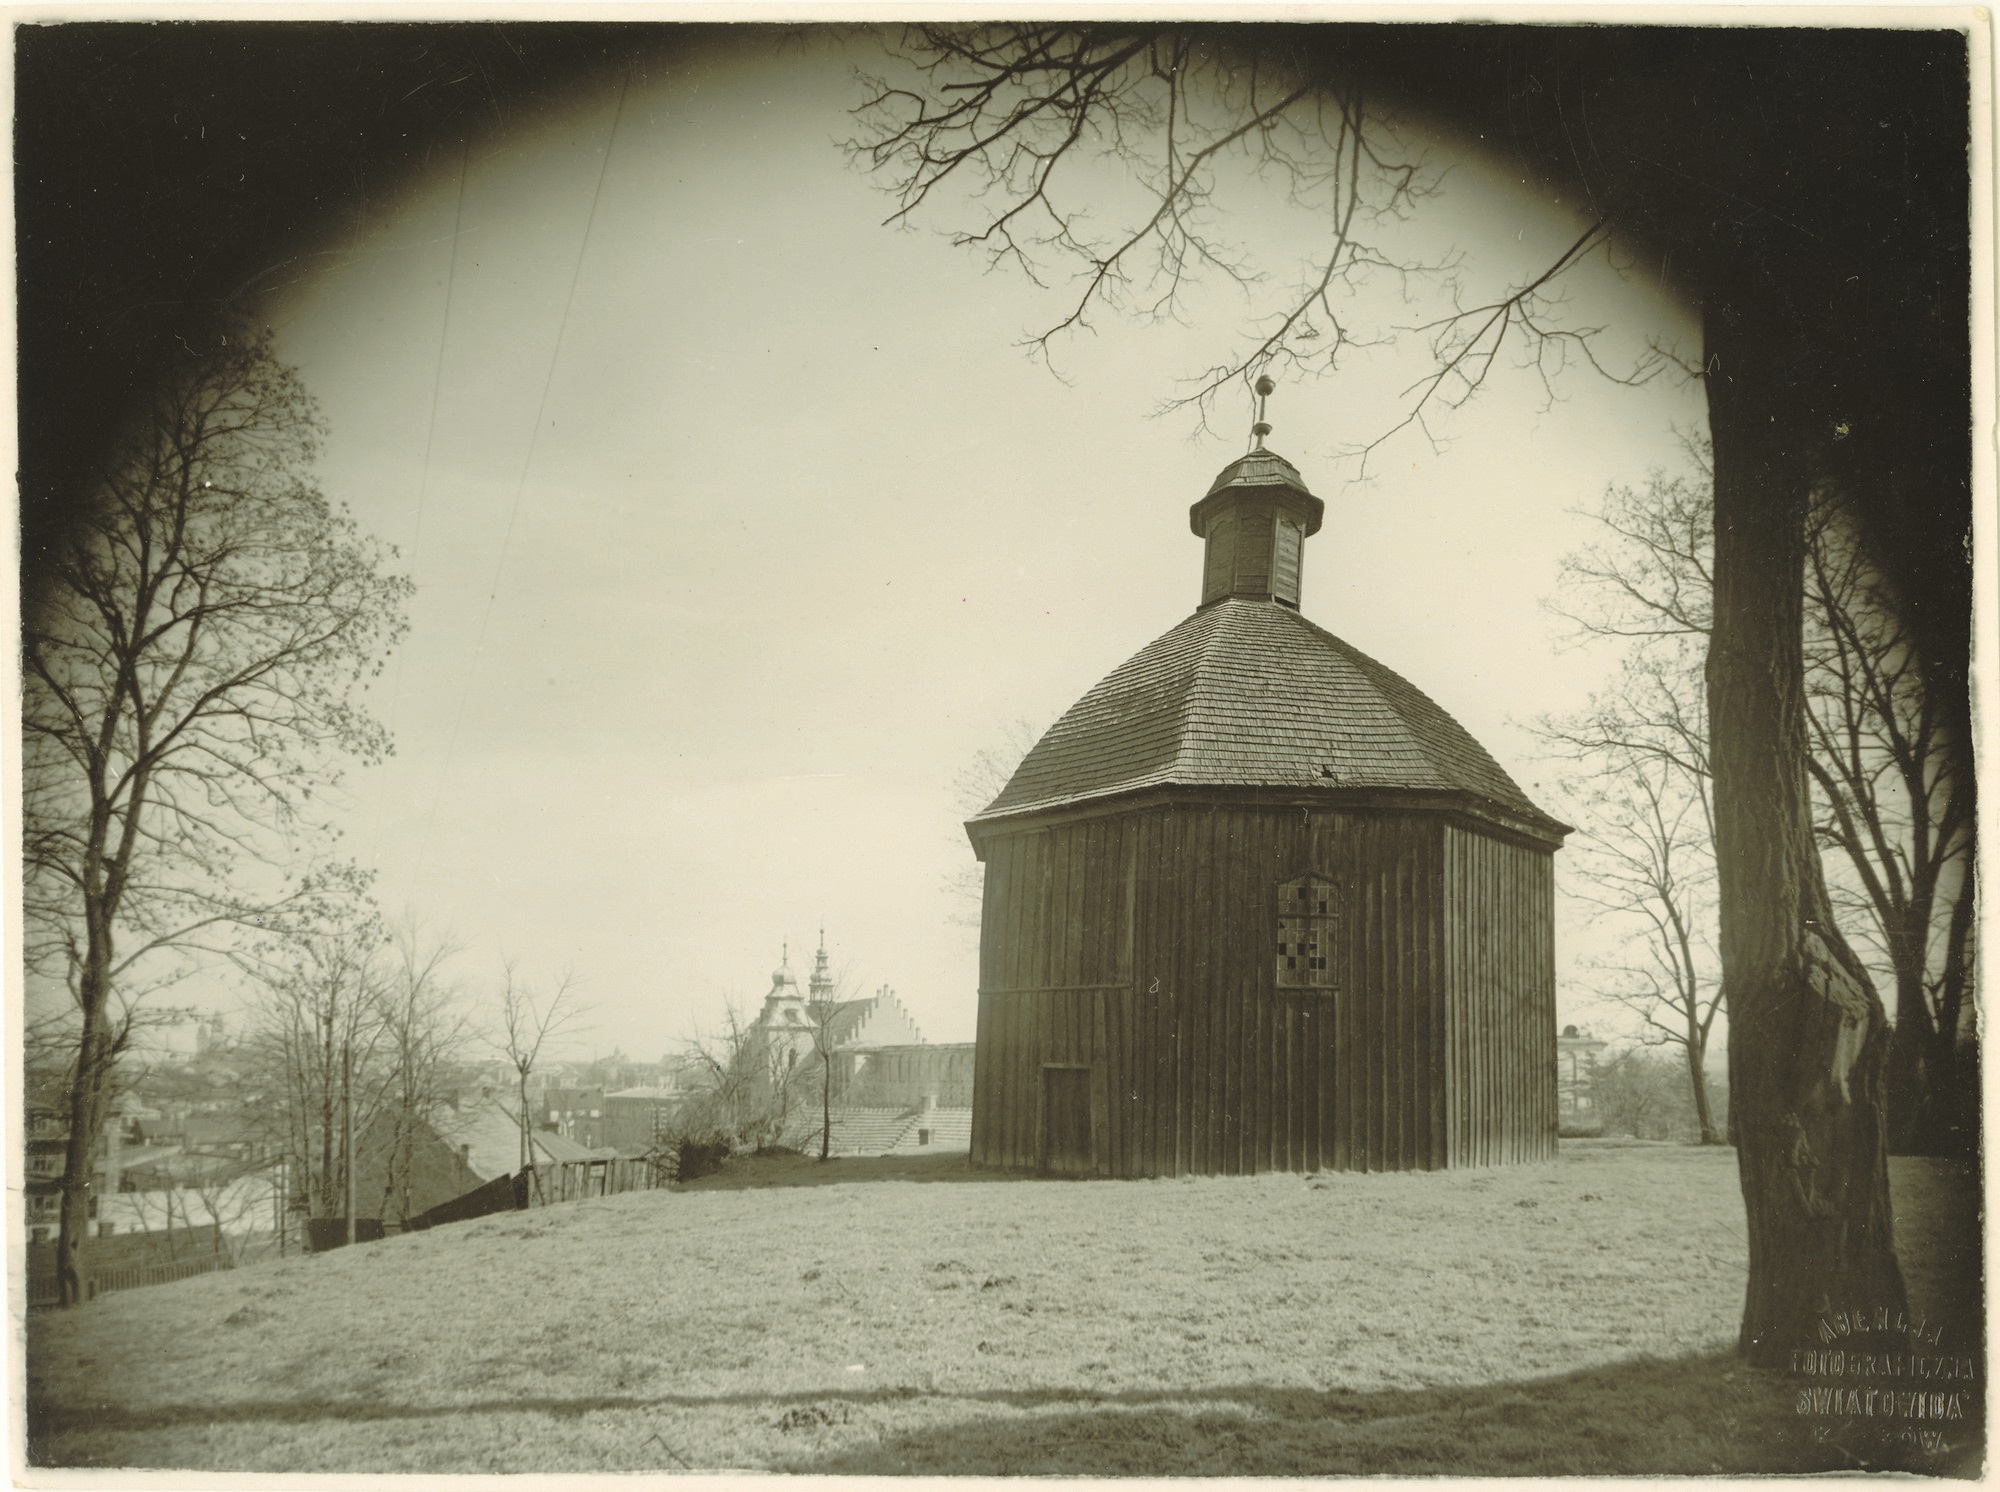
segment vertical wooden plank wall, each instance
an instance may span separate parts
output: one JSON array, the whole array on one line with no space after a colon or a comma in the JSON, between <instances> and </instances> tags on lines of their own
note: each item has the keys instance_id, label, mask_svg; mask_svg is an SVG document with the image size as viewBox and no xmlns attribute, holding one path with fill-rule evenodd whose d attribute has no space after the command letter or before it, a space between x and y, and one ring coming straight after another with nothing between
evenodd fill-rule
<instances>
[{"instance_id":1,"label":"vertical wooden plank wall","mask_svg":"<svg viewBox=\"0 0 2000 1492\"><path fill-rule=\"evenodd\" d=\"M1040 1160L1043 1066L1074 1063L1091 1067L1093 1143L1099 1173L1128 1176L1322 1169L1413 1169L1531 1159L1551 1153L1554 1114L1551 871L1548 853L1499 843L1426 814L1184 805L999 834L988 841L972 1155L976 1165L1034 1169ZM1336 994L1275 990L1276 886L1305 870L1331 874L1341 885L1345 968Z\"/></svg>"},{"instance_id":2,"label":"vertical wooden plank wall","mask_svg":"<svg viewBox=\"0 0 2000 1492\"><path fill-rule=\"evenodd\" d=\"M1552 856L1454 826L1446 828L1448 905L1446 1018L1450 1164L1489 1165L1548 1159L1555 1154L1556 1106Z\"/></svg>"},{"instance_id":3,"label":"vertical wooden plank wall","mask_svg":"<svg viewBox=\"0 0 2000 1492\"><path fill-rule=\"evenodd\" d=\"M982 925L980 992L974 1083L971 1158L976 1166L1035 1168L1041 1158L1042 1072L1045 1065L1086 1066L1092 1069L1091 1118L1093 1149L1100 1174L1116 1174L1114 1159L1129 1143L1124 1127L1127 1110L1108 1085L1111 1075L1128 1065L1131 1013L1131 931L1134 884L1129 821L1110 817L1002 837L987 847Z\"/></svg>"}]
</instances>

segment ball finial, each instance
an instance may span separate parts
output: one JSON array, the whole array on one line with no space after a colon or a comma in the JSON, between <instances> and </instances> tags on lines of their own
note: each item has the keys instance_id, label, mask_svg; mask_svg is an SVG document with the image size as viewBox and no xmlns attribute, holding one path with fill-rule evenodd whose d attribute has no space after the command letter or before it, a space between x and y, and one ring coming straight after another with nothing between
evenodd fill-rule
<instances>
[{"instance_id":1,"label":"ball finial","mask_svg":"<svg viewBox=\"0 0 2000 1492\"><path fill-rule=\"evenodd\" d=\"M1257 411L1256 420L1252 427L1252 450L1263 449L1263 438L1270 433L1271 427L1265 417L1265 400L1275 389L1274 380L1266 374L1259 376L1254 385L1254 391L1257 396Z\"/></svg>"}]
</instances>

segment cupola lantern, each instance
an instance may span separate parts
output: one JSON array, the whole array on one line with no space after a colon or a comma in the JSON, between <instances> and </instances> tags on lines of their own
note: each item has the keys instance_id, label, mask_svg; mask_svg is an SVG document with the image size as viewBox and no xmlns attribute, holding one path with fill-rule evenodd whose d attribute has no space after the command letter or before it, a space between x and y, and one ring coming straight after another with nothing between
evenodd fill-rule
<instances>
[{"instance_id":1,"label":"cupola lantern","mask_svg":"<svg viewBox=\"0 0 2000 1492\"><path fill-rule=\"evenodd\" d=\"M1268 377L1260 377L1256 386L1259 399L1251 451L1224 467L1204 497L1190 508L1190 526L1205 542L1201 607L1229 598L1270 601L1296 609L1300 604L1303 540L1320 529L1325 503L1310 492L1292 464L1263 445L1271 427L1264 417L1264 400L1275 387Z\"/></svg>"}]
</instances>

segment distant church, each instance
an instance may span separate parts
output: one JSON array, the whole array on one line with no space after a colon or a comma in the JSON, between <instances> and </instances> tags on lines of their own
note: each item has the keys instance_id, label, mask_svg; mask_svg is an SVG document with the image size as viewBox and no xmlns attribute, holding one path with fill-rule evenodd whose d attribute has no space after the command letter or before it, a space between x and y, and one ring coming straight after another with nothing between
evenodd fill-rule
<instances>
[{"instance_id":1,"label":"distant church","mask_svg":"<svg viewBox=\"0 0 2000 1492\"><path fill-rule=\"evenodd\" d=\"M1442 1168L1548 1159L1557 1144L1552 857L1569 829L1539 809L1461 726L1410 683L1299 615L1304 541L1320 529L1325 508L1290 463L1265 447L1261 403L1251 452L1225 466L1189 517L1205 548L1199 608L1088 691L1040 740L992 803L965 826L985 871L971 1158L974 1165L1110 1176Z\"/></svg>"},{"instance_id":2,"label":"distant church","mask_svg":"<svg viewBox=\"0 0 2000 1492\"><path fill-rule=\"evenodd\" d=\"M767 1070L795 1073L800 1103L784 1134L784 1143L807 1152L817 1149L820 1115L817 1106L819 1052L825 1049L833 1071L833 1152L847 1156L966 1149L969 1142L974 1051L972 1043L929 1044L899 999L885 983L873 996L840 1000L822 930L811 973L802 993L785 950L750 1033L753 1058Z\"/></svg>"},{"instance_id":3,"label":"distant church","mask_svg":"<svg viewBox=\"0 0 2000 1492\"><path fill-rule=\"evenodd\" d=\"M803 993L790 968L788 948L784 952L753 1028L756 1042L792 1052L802 1062L813 1054L820 1024L825 1022L824 1044L830 1049L851 1054L887 1045L923 1044L922 1034L886 984L874 996L840 1001L837 984L831 974L823 929L811 973ZM843 1065L859 1071L852 1062Z\"/></svg>"}]
</instances>

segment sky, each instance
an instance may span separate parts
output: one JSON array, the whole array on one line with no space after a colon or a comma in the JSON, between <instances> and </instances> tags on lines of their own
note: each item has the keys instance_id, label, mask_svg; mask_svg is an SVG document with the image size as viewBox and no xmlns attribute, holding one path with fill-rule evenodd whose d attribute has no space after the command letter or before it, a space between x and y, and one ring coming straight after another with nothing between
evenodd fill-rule
<instances>
[{"instance_id":1,"label":"sky","mask_svg":"<svg viewBox=\"0 0 2000 1492\"><path fill-rule=\"evenodd\" d=\"M840 150L862 91L852 69L887 66L871 34L787 42L754 32L440 147L406 188L366 202L313 252L275 273L261 307L332 427L317 476L417 582L409 635L368 696L398 743L390 763L349 773L339 811L345 849L378 870L378 900L463 944L456 968L475 992L511 957L531 981L574 974L591 1014L566 1055L660 1056L736 1003L755 1008L784 949L802 975L822 926L833 965L855 994L891 986L929 1040L970 1040L976 1011L977 939L950 879L971 861L953 778L1021 720L1043 729L1100 678L1194 608L1201 555L1185 510L1248 441L1249 397L1225 393L1206 432L1192 414L1159 412L1185 376L1237 351L1254 303L1214 276L1194 286L1174 322L1107 316L1039 361L1018 344L1060 314L1060 296L949 242L954 204L902 231L882 225L894 202ZM1408 336L1272 397L1270 442L1327 502L1325 526L1306 548L1303 613L1411 679L1459 719L1546 808L1566 802L1522 724L1581 703L1610 660L1562 650L1543 604L1603 487L1679 464L1678 429L1700 423L1700 389L1672 375L1632 389L1574 367L1550 381L1504 364L1470 405L1378 449L1362 482L1343 453L1394 425L1423 348ZM1581 231L1572 207L1493 171L1478 148L1410 134L1448 175L1400 233L1412 258L1459 250L1471 292L1489 294L1535 274ZM1601 357L1628 365L1652 342L1696 347L1688 313L1615 248L1570 278L1567 324L1603 327ZM1309 255L1319 225L1255 183L1219 199L1220 221L1281 281ZM1562 1018L1609 1024L1569 965L1594 936L1568 905L1559 918ZM1369 325L1409 326L1436 312L1423 285L1355 308ZM1107 215L1131 194L1108 166L1095 177Z\"/></svg>"}]
</instances>

